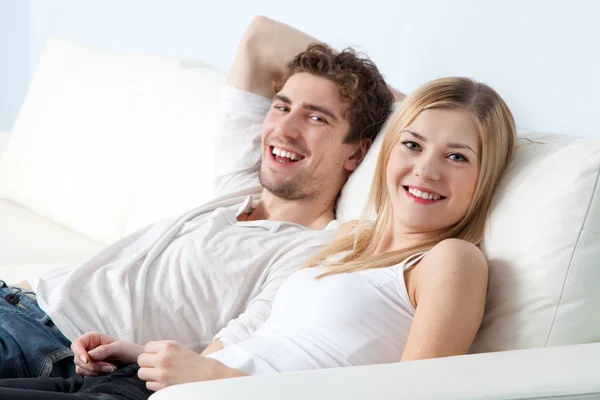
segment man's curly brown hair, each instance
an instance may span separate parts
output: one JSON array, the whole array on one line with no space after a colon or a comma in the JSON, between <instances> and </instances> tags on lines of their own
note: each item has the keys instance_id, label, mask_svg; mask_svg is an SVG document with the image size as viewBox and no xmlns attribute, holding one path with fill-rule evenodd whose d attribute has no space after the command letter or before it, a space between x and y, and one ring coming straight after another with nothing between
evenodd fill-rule
<instances>
[{"instance_id":1,"label":"man's curly brown hair","mask_svg":"<svg viewBox=\"0 0 600 400\"><path fill-rule=\"evenodd\" d=\"M373 62L366 56L357 54L353 49L347 48L338 53L326 44L320 43L314 43L287 64L288 71L284 77L274 84L275 91L279 92L291 76L297 73L306 72L316 76L327 78L338 85L341 100L350 104L343 117L350 123L350 129L344 140L344 144L356 142L363 138L368 138L374 141L383 124L390 113L394 98L383 77Z\"/></svg>"}]
</instances>

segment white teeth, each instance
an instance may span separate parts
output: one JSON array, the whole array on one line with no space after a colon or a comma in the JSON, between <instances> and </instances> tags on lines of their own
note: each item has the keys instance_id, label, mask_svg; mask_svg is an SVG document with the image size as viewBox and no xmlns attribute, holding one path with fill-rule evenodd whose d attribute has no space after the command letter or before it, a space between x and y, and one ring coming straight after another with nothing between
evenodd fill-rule
<instances>
[{"instance_id":1,"label":"white teeth","mask_svg":"<svg viewBox=\"0 0 600 400\"><path fill-rule=\"evenodd\" d=\"M291 152L282 150L282 149L275 147L273 147L272 153L277 156L282 157L288 158L294 161L300 160L303 157L298 154Z\"/></svg>"},{"instance_id":2,"label":"white teeth","mask_svg":"<svg viewBox=\"0 0 600 400\"><path fill-rule=\"evenodd\" d=\"M439 200L440 196L436 194L425 192L421 192L420 190L409 187L408 189L409 193L410 193L416 197L417 197L428 200Z\"/></svg>"}]
</instances>

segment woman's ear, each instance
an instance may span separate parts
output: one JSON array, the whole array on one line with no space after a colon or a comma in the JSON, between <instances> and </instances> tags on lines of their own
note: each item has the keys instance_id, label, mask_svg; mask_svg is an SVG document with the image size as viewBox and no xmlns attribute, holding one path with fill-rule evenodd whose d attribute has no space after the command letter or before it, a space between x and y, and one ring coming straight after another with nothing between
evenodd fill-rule
<instances>
[{"instance_id":1,"label":"woman's ear","mask_svg":"<svg viewBox=\"0 0 600 400\"><path fill-rule=\"evenodd\" d=\"M344 165L344 168L349 171L353 171L356 170L363 160L372 144L372 140L367 138L360 140L355 149L353 153L349 156Z\"/></svg>"}]
</instances>

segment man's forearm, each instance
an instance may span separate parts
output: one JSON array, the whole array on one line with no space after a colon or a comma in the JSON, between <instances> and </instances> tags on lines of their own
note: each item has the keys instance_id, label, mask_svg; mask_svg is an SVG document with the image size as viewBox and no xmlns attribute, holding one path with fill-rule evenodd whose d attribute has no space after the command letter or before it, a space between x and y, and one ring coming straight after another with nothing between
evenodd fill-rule
<instances>
[{"instance_id":1,"label":"man's forearm","mask_svg":"<svg viewBox=\"0 0 600 400\"><path fill-rule=\"evenodd\" d=\"M298 54L306 49L309 44L319 41L317 39L286 24L263 17L257 20L257 26L253 36L254 46L261 49L264 53L264 57L265 63L275 79L282 76L286 73L287 69L286 65Z\"/></svg>"},{"instance_id":2,"label":"man's forearm","mask_svg":"<svg viewBox=\"0 0 600 400\"><path fill-rule=\"evenodd\" d=\"M288 25L261 16L254 18L245 33L240 43L237 54L228 77L228 83L232 86L270 98L274 96L273 82L281 78L286 73L286 64L290 61L299 53L306 49L309 44L318 40Z\"/></svg>"}]
</instances>

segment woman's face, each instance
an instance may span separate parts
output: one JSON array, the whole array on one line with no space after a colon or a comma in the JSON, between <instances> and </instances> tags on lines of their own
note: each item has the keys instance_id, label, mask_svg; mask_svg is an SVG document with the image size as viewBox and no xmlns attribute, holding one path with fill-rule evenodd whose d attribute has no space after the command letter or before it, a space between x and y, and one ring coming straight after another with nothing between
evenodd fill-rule
<instances>
[{"instance_id":1,"label":"woman's face","mask_svg":"<svg viewBox=\"0 0 600 400\"><path fill-rule=\"evenodd\" d=\"M481 141L477 126L471 115L461 110L451 109L432 109L421 112L416 118L400 135L400 140L392 151L387 164L387 186L391 199L393 223L411 232L420 233L435 232L446 228L458 222L465 216L474 194L478 177Z\"/></svg>"}]
</instances>

